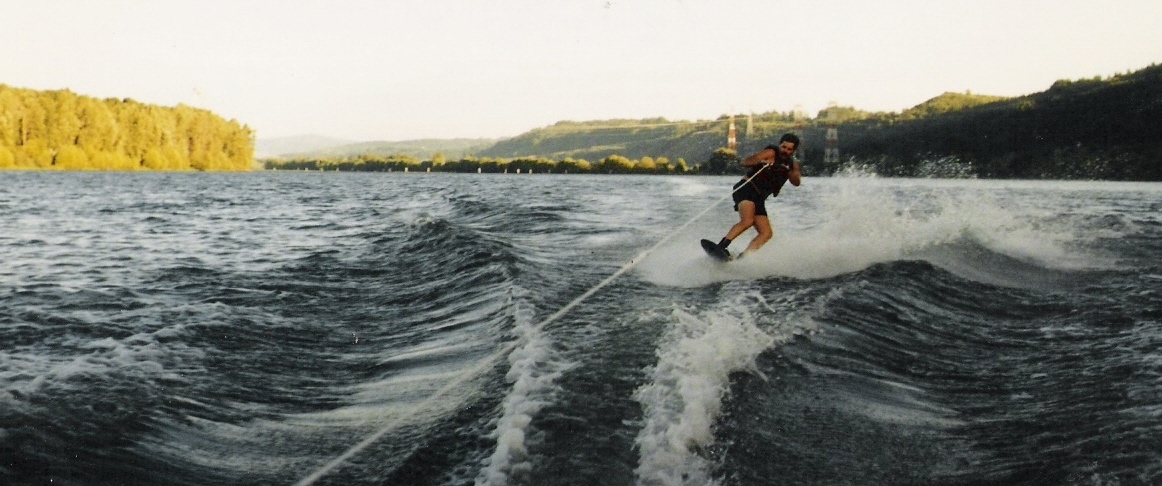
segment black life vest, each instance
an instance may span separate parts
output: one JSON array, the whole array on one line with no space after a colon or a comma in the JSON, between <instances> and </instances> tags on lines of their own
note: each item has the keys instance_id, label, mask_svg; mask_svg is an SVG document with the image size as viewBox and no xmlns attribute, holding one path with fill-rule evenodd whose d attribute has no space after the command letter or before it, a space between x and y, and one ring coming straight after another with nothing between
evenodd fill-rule
<instances>
[{"instance_id":1,"label":"black life vest","mask_svg":"<svg viewBox=\"0 0 1162 486\"><path fill-rule=\"evenodd\" d=\"M773 145L767 145L766 149L774 150L776 154L776 161L774 166L764 169L765 163L752 167L747 173L744 180L749 179L752 186L764 198L768 195L777 196L781 189L788 179L788 175L774 169L779 166L786 167L788 172L793 168L793 158L789 160L778 160L777 156L778 152L778 147Z\"/></svg>"}]
</instances>

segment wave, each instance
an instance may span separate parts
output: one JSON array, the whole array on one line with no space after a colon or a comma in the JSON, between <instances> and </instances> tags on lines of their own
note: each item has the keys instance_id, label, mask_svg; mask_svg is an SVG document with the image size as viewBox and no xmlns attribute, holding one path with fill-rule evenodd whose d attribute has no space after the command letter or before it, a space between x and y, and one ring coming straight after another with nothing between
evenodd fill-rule
<instances>
[{"instance_id":1,"label":"wave","mask_svg":"<svg viewBox=\"0 0 1162 486\"><path fill-rule=\"evenodd\" d=\"M823 279L860 271L876 264L906 260L925 260L964 272L964 276L1010 285L1023 285L1022 278L1010 268L998 268L1000 276L972 269L965 264L983 251L998 261L1018 262L1035 273L1055 274L1072 271L1103 270L1114 268L1114 262L1087 249L1088 239L1078 221L1008 204L1002 197L975 192L930 190L923 197L909 193L917 187L887 187L858 179L834 179L828 188L771 202L776 237L759 251L724 265L710 261L695 243L699 237L691 235L661 249L639 267L639 274L654 284L682 287L698 287L717 282L782 277L804 280ZM736 253L746 246L754 232L746 232L731 247ZM1054 279L1043 275L1033 280ZM703 222L702 234L709 232ZM722 231L729 225L720 222Z\"/></svg>"},{"instance_id":2,"label":"wave","mask_svg":"<svg viewBox=\"0 0 1162 486\"><path fill-rule=\"evenodd\" d=\"M732 375L741 371L761 375L756 365L757 357L772 347L780 345L811 328L811 323L792 317L774 324L768 323L760 316L771 313L771 305L757 292L734 288L725 288L731 296L712 308L701 310L674 309L672 316L672 324L658 343L657 362L648 373L649 381L633 394L643 409L643 424L634 443L640 452L640 461L635 472L639 484L656 485L711 485L715 465L706 453L716 443L715 428L722 412L723 401L729 393Z\"/></svg>"},{"instance_id":3,"label":"wave","mask_svg":"<svg viewBox=\"0 0 1162 486\"><path fill-rule=\"evenodd\" d=\"M745 379L735 383L715 440L729 449L717 471L730 471L732 480L743 484L777 476L789 483L821 480L807 475L812 471L833 471L822 481L840 483L1042 484L1091 475L1083 465L1107 460L1102 451L1123 448L1130 463L1142 464L1155 448L1120 445L1156 411L1156 395L1136 395L1148 387L1125 381L1132 374L1157 382L1156 361L1142 351L1157 344L1159 333L1142 307L1124 304L1137 294L1120 291L1135 282L1115 271L1087 274L1084 292L1069 292L1081 286L1048 268L1020 263L978 246L964 261L977 263L988 278L946 270L942 265L914 259L883 263L846 275L811 281L773 279L725 284L755 286L767 293L789 286L828 297L808 313L819 329L809 338L761 354L756 367L775 380ZM1134 472L1111 466L1092 476L1103 479L1157 476L1157 469ZM1013 287L996 284L1008 267L1019 276ZM1052 282L1030 282L1037 274ZM969 250L949 247L957 256ZM790 462L770 461L767 457L780 457Z\"/></svg>"},{"instance_id":4,"label":"wave","mask_svg":"<svg viewBox=\"0 0 1162 486\"><path fill-rule=\"evenodd\" d=\"M420 433L478 399L494 370L487 362L514 330L513 301L502 296L522 293L515 281L523 259L506 240L473 223L419 213L411 221L369 221L366 227L324 225L293 230L317 237L337 232L341 241L255 266L230 266L218 261L190 257L160 262L142 270L125 288L110 286L97 290L48 289L58 296L45 316L69 324L68 347L37 348L21 354L0 353L0 367L23 370L21 376L0 375L0 404L22 417L3 422L31 424L42 431L19 428L0 430L1 435L19 445L44 432L91 442L90 451L114 450L100 441L128 440L134 447L117 449L118 460L88 458L100 464L133 463L187 471L187 476L171 482L290 482L287 473L315 460L319 450L342 450L376 427L396 421L394 464L407 459L406 449L424 441ZM468 380L435 403L428 403L434 392L464 376ZM40 459L13 450L15 459L32 471ZM113 426L108 422L138 410L149 411ZM110 410L88 405L87 397L118 406ZM65 328L29 325L30 332L47 333ZM90 431L96 425L121 432L108 435ZM148 472L137 471L127 477L149 477ZM514 353L514 364L525 359Z\"/></svg>"},{"instance_id":5,"label":"wave","mask_svg":"<svg viewBox=\"0 0 1162 486\"><path fill-rule=\"evenodd\" d=\"M488 436L496 441L492 454L482 463L483 467L476 479L476 485L500 485L526 481L533 468L529 455L528 429L539 412L553 401L553 395L558 389L557 380L574 365L554 350L553 341L535 320L529 305L516 305L514 337L517 341L507 357L509 368L504 377L509 387L501 404L498 417L492 423L493 430Z\"/></svg>"},{"instance_id":6,"label":"wave","mask_svg":"<svg viewBox=\"0 0 1162 486\"><path fill-rule=\"evenodd\" d=\"M36 229L6 247L15 251L0 360L0 457L0 477L21 483L71 475L99 482L201 484L288 484L369 439L371 445L337 467L325 482L351 484L548 484L572 481L617 484L759 484L771 483L922 484L1030 483L1088 476L1100 482L1156 482L1159 363L1157 213L1129 208L1126 218L1099 204L1157 204L1157 198L1076 201L1068 196L945 183L853 179L815 180L774 200L776 239L759 253L725 266L709 261L694 242L724 230L736 217L727 204L650 258L549 327L537 321L583 292L722 191L724 178L551 179L310 176L334 192L321 199L296 202L302 187L253 210L242 207L170 215L165 208L135 208L160 213L165 220L134 216L136 235L162 229L168 239L139 249L96 224L83 241ZM25 244L47 240L48 251Z\"/></svg>"}]
</instances>

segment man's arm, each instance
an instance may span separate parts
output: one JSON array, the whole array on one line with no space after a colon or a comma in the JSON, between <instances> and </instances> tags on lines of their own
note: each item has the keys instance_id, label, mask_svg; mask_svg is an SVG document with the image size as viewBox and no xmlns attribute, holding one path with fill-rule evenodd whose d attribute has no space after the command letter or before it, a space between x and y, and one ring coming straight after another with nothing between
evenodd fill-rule
<instances>
[{"instance_id":1,"label":"man's arm","mask_svg":"<svg viewBox=\"0 0 1162 486\"><path fill-rule=\"evenodd\" d=\"M764 163L768 163L775 160L775 151L769 148L766 148L750 156L743 160L741 165L745 167L753 167Z\"/></svg>"},{"instance_id":2,"label":"man's arm","mask_svg":"<svg viewBox=\"0 0 1162 486\"><path fill-rule=\"evenodd\" d=\"M792 164L792 169L787 173L788 178L787 180L794 186L799 186L801 181L801 177L800 172L801 166L797 161Z\"/></svg>"}]
</instances>

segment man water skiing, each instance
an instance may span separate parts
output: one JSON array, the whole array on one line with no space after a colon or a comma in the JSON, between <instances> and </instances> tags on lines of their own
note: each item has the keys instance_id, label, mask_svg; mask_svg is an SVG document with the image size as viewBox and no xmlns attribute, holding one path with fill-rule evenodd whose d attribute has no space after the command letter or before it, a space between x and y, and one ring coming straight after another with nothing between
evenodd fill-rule
<instances>
[{"instance_id":1,"label":"man water skiing","mask_svg":"<svg viewBox=\"0 0 1162 486\"><path fill-rule=\"evenodd\" d=\"M785 183L789 181L794 186L799 186L801 181L801 165L793 159L800 142L799 137L791 133L785 133L780 139L778 145L769 145L762 150L744 159L741 165L749 169L744 179L734 185L733 199L735 209L739 215L739 222L732 226L725 236L717 245L705 240L703 245L707 252L719 259L728 260L733 259L727 249L731 242L752 226L759 232L740 256L748 254L759 249L773 237L773 231L765 205L765 201L768 196L777 196Z\"/></svg>"}]
</instances>

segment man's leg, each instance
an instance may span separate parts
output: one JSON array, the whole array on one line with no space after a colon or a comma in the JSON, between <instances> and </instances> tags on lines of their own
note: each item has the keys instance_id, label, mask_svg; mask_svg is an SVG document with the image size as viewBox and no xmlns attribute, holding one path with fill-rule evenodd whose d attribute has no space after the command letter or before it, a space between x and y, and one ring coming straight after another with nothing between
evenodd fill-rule
<instances>
[{"instance_id":1,"label":"man's leg","mask_svg":"<svg viewBox=\"0 0 1162 486\"><path fill-rule=\"evenodd\" d=\"M755 225L756 219L755 213L756 207L754 202L749 200L743 200L738 205L739 222L732 226L724 238L727 240L734 240L746 230Z\"/></svg>"},{"instance_id":2,"label":"man's leg","mask_svg":"<svg viewBox=\"0 0 1162 486\"><path fill-rule=\"evenodd\" d=\"M753 216L753 224L758 233L748 246L744 253L749 253L759 249L774 237L774 233L768 216L763 215Z\"/></svg>"}]
</instances>

